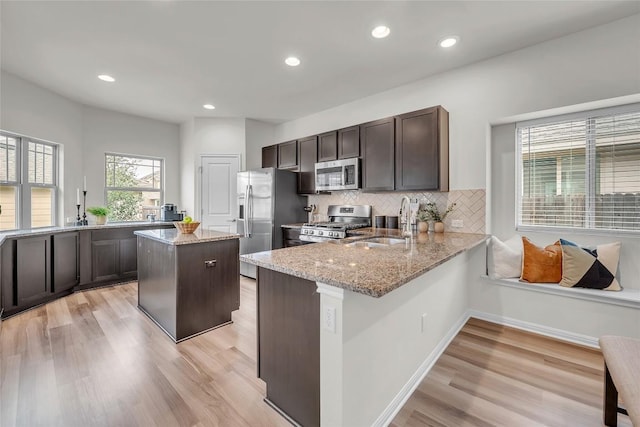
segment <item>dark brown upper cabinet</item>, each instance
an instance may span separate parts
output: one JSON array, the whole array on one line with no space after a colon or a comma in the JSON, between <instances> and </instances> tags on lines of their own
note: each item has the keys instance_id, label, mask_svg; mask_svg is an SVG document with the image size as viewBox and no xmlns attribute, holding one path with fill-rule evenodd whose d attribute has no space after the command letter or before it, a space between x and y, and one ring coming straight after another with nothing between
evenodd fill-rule
<instances>
[{"instance_id":1,"label":"dark brown upper cabinet","mask_svg":"<svg viewBox=\"0 0 640 427\"><path fill-rule=\"evenodd\" d=\"M289 169L287 170L297 171L298 165L298 149L297 140L286 142L278 144L278 168L281 169Z\"/></svg>"},{"instance_id":2,"label":"dark brown upper cabinet","mask_svg":"<svg viewBox=\"0 0 640 427\"><path fill-rule=\"evenodd\" d=\"M298 140L298 193L301 194L315 194L315 164L318 160L318 137L315 136L310 137Z\"/></svg>"},{"instance_id":3,"label":"dark brown upper cabinet","mask_svg":"<svg viewBox=\"0 0 640 427\"><path fill-rule=\"evenodd\" d=\"M362 191L375 191L394 190L394 156L395 148L394 125L394 117L382 119L370 122L360 125L360 133L362 145Z\"/></svg>"},{"instance_id":4,"label":"dark brown upper cabinet","mask_svg":"<svg viewBox=\"0 0 640 427\"><path fill-rule=\"evenodd\" d=\"M449 191L448 118L448 113L442 106L438 106L397 116L395 120L395 190L418 190Z\"/></svg>"},{"instance_id":5,"label":"dark brown upper cabinet","mask_svg":"<svg viewBox=\"0 0 640 427\"><path fill-rule=\"evenodd\" d=\"M262 168L266 168L270 167L277 168L278 164L278 144L269 146L262 148Z\"/></svg>"},{"instance_id":6,"label":"dark brown upper cabinet","mask_svg":"<svg viewBox=\"0 0 640 427\"><path fill-rule=\"evenodd\" d=\"M324 133L318 136L318 157L317 161L320 162L336 160L337 158L337 139L338 131L332 131L330 132Z\"/></svg>"},{"instance_id":7,"label":"dark brown upper cabinet","mask_svg":"<svg viewBox=\"0 0 640 427\"><path fill-rule=\"evenodd\" d=\"M354 126L338 130L338 140L337 144L338 150L338 159L343 159L356 157L360 157L360 126Z\"/></svg>"}]
</instances>

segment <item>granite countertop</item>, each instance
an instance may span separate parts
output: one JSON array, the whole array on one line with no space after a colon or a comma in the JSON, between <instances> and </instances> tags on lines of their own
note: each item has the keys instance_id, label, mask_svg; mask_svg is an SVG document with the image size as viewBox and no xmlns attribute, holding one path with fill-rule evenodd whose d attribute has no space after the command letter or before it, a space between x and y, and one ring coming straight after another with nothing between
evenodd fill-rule
<instances>
[{"instance_id":1,"label":"granite countertop","mask_svg":"<svg viewBox=\"0 0 640 427\"><path fill-rule=\"evenodd\" d=\"M350 238L322 243L311 244L245 255L241 255L240 260L259 266L309 280L315 281L375 297L380 297L401 286L452 258L483 243L488 236L481 234L453 233L429 233L415 234L403 243L384 246L348 246L347 244L376 236L399 237L402 233L396 229L369 229L358 229L358 235Z\"/></svg>"},{"instance_id":2,"label":"granite countertop","mask_svg":"<svg viewBox=\"0 0 640 427\"><path fill-rule=\"evenodd\" d=\"M197 229L193 234L187 234L179 233L177 229L171 229L139 230L133 233L138 236L147 238L171 245L176 245L193 244L233 239L238 239L240 236L234 233L227 233L202 229Z\"/></svg>"},{"instance_id":3,"label":"granite countertop","mask_svg":"<svg viewBox=\"0 0 640 427\"><path fill-rule=\"evenodd\" d=\"M291 224L285 224L281 225L281 228L296 228L298 229L302 227L304 223L295 223Z\"/></svg>"},{"instance_id":4,"label":"granite countertop","mask_svg":"<svg viewBox=\"0 0 640 427\"><path fill-rule=\"evenodd\" d=\"M135 222L118 222L108 223L104 225L97 225L93 224L82 226L67 226L59 227L59 226L39 228L15 230L0 233L0 245L7 238L14 238L27 237L64 232L88 230L95 230L107 228L148 227L157 227L160 225L171 225L171 222L157 221L153 222L149 221L137 221Z\"/></svg>"}]
</instances>

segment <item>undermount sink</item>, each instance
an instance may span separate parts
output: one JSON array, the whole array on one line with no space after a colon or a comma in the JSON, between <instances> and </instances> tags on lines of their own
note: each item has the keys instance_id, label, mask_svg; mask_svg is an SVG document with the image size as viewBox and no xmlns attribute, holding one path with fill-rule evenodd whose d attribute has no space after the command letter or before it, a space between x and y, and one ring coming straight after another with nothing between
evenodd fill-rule
<instances>
[{"instance_id":1,"label":"undermount sink","mask_svg":"<svg viewBox=\"0 0 640 427\"><path fill-rule=\"evenodd\" d=\"M401 244L405 244L406 239L402 238L378 237L370 238L348 243L344 246L351 247L383 247L393 245Z\"/></svg>"}]
</instances>

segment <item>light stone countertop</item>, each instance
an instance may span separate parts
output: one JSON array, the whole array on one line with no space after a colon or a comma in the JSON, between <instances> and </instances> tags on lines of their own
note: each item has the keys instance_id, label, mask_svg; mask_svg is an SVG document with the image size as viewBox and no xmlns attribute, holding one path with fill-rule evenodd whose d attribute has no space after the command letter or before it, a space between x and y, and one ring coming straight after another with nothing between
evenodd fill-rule
<instances>
[{"instance_id":1,"label":"light stone countertop","mask_svg":"<svg viewBox=\"0 0 640 427\"><path fill-rule=\"evenodd\" d=\"M84 226L77 226L49 227L29 229L14 230L0 233L0 244L2 244L6 238L17 238L60 233L73 231L96 230L108 228L153 227L172 225L172 222L156 221L137 221L135 222L109 222L104 225L98 225L92 224Z\"/></svg>"},{"instance_id":2,"label":"light stone countertop","mask_svg":"<svg viewBox=\"0 0 640 427\"><path fill-rule=\"evenodd\" d=\"M330 242L310 244L240 256L240 260L262 267L305 279L323 283L374 297L380 297L418 277L450 259L485 242L488 236L483 234L451 233L427 233L415 234L404 243L377 247L356 246L350 247L346 244L376 236L400 236L400 229L358 229L358 236Z\"/></svg>"},{"instance_id":3,"label":"light stone countertop","mask_svg":"<svg viewBox=\"0 0 640 427\"><path fill-rule=\"evenodd\" d=\"M227 233L209 230L197 229L193 234L187 234L179 233L177 229L171 229L141 230L133 232L138 236L158 241L170 245L177 245L194 244L217 241L232 239L238 239L240 236L234 233Z\"/></svg>"}]
</instances>

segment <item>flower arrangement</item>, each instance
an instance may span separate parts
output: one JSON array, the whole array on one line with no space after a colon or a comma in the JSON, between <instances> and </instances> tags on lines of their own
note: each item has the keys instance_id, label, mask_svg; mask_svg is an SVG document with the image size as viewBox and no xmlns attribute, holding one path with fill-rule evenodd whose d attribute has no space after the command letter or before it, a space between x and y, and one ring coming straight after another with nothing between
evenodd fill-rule
<instances>
[{"instance_id":1,"label":"flower arrangement","mask_svg":"<svg viewBox=\"0 0 640 427\"><path fill-rule=\"evenodd\" d=\"M433 202L428 202L421 207L417 214L418 221L427 221L432 220L436 222L442 222L446 217L455 207L457 203L453 203L448 206L444 213L441 214L439 209L437 205Z\"/></svg>"}]
</instances>

